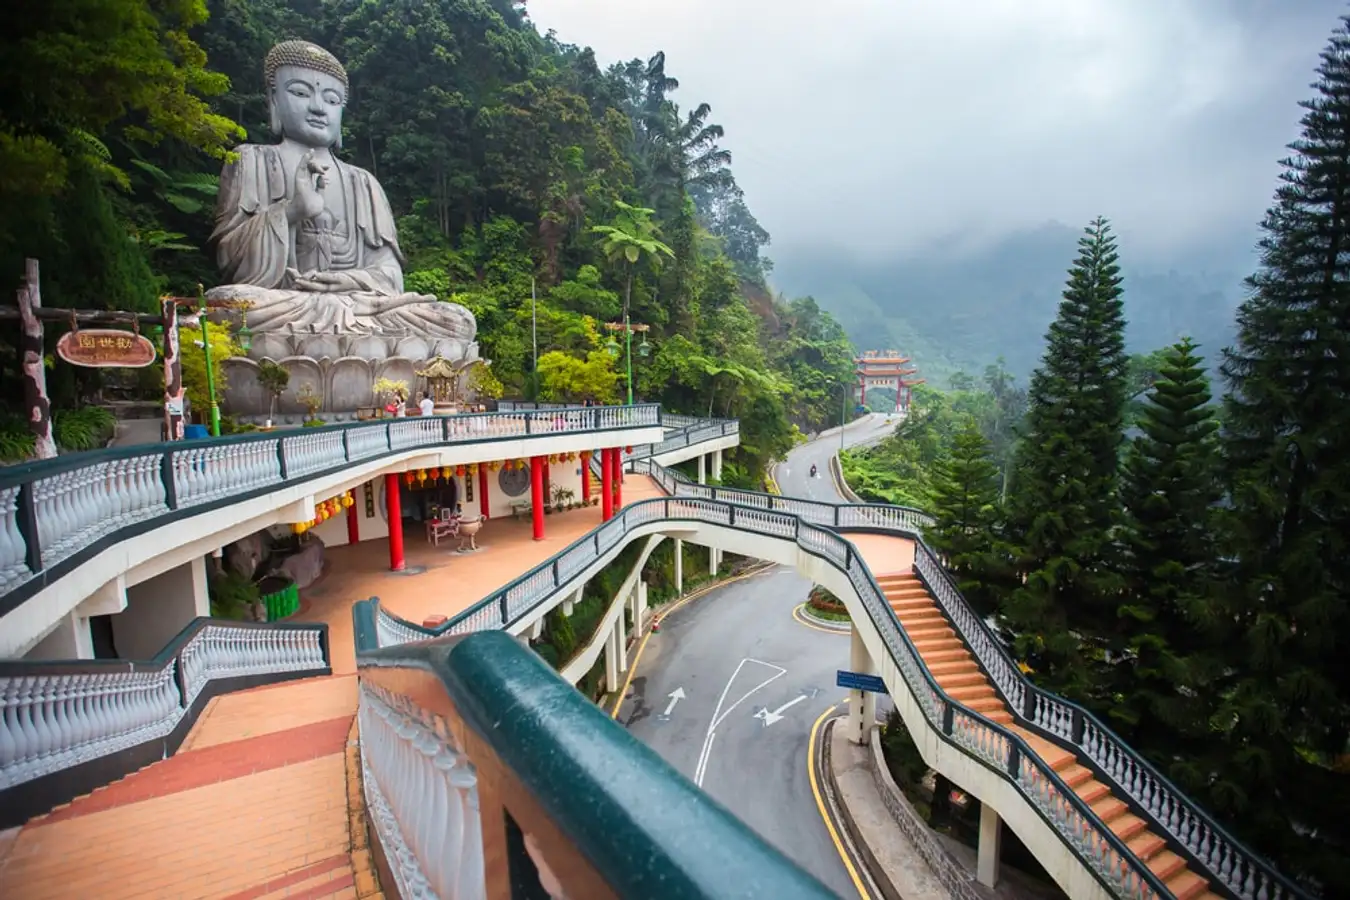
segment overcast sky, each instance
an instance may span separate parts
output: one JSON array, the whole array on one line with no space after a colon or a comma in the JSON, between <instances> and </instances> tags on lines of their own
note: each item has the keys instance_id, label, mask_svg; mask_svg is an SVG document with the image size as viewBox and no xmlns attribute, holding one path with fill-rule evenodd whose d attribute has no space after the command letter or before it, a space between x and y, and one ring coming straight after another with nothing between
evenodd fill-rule
<instances>
[{"instance_id":1,"label":"overcast sky","mask_svg":"<svg viewBox=\"0 0 1350 900\"><path fill-rule=\"evenodd\" d=\"M1109 216L1134 254L1168 260L1250 230L1270 201L1284 145L1297 136L1298 101L1308 96L1319 52L1347 4L1342 0L658 0L528 0L532 20L567 42L593 46L603 64L666 50L668 72L682 82L675 97L685 108L709 101L752 209L775 239L769 255L837 243L874 257L952 251L1054 221L1079 226L1098 213Z\"/></svg>"}]
</instances>

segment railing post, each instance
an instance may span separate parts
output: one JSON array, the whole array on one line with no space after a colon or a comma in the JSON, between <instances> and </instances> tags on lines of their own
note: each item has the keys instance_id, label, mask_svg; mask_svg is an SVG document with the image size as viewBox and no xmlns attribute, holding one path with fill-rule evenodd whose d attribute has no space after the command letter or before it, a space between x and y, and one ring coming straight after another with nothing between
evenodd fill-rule
<instances>
[{"instance_id":1,"label":"railing post","mask_svg":"<svg viewBox=\"0 0 1350 900\"><path fill-rule=\"evenodd\" d=\"M561 586L560 577L559 562L557 558L555 557L552 564L553 580L555 588Z\"/></svg>"},{"instance_id":2,"label":"railing post","mask_svg":"<svg viewBox=\"0 0 1350 900\"><path fill-rule=\"evenodd\" d=\"M392 421L385 423L386 448L392 452Z\"/></svg>"},{"instance_id":3,"label":"railing post","mask_svg":"<svg viewBox=\"0 0 1350 900\"><path fill-rule=\"evenodd\" d=\"M525 425L525 433L528 435L532 433L532 425L533 417L531 413L527 412L524 417Z\"/></svg>"},{"instance_id":4,"label":"railing post","mask_svg":"<svg viewBox=\"0 0 1350 900\"><path fill-rule=\"evenodd\" d=\"M30 572L36 574L43 569L40 542L33 491L33 482L22 483L17 499L18 527L25 544L25 561Z\"/></svg>"},{"instance_id":5,"label":"railing post","mask_svg":"<svg viewBox=\"0 0 1350 900\"><path fill-rule=\"evenodd\" d=\"M508 624L509 620L508 613L508 596L507 592L503 591L499 603L499 610L503 628Z\"/></svg>"},{"instance_id":6,"label":"railing post","mask_svg":"<svg viewBox=\"0 0 1350 900\"><path fill-rule=\"evenodd\" d=\"M442 416L442 440L445 444L450 442L450 416Z\"/></svg>"},{"instance_id":7,"label":"railing post","mask_svg":"<svg viewBox=\"0 0 1350 900\"><path fill-rule=\"evenodd\" d=\"M729 515L729 524L734 527L736 523L736 509L734 505L728 505ZM714 496L714 500L716 499Z\"/></svg>"},{"instance_id":8,"label":"railing post","mask_svg":"<svg viewBox=\"0 0 1350 900\"><path fill-rule=\"evenodd\" d=\"M1071 714L1071 741L1076 746L1081 745L1084 731L1084 722L1082 710L1075 709Z\"/></svg>"},{"instance_id":9,"label":"railing post","mask_svg":"<svg viewBox=\"0 0 1350 900\"><path fill-rule=\"evenodd\" d=\"M1008 774L1015 784L1019 783L1018 779L1020 764L1021 747L1014 743L1010 743L1007 770Z\"/></svg>"},{"instance_id":10,"label":"railing post","mask_svg":"<svg viewBox=\"0 0 1350 900\"><path fill-rule=\"evenodd\" d=\"M1024 695L1023 709L1022 713L1024 718L1029 721L1034 721L1035 705L1035 691L1029 685Z\"/></svg>"},{"instance_id":11,"label":"railing post","mask_svg":"<svg viewBox=\"0 0 1350 900\"><path fill-rule=\"evenodd\" d=\"M342 444L344 461L350 462L351 461L348 437L350 432L350 428L344 428L342 432Z\"/></svg>"},{"instance_id":12,"label":"railing post","mask_svg":"<svg viewBox=\"0 0 1350 900\"><path fill-rule=\"evenodd\" d=\"M284 451L284 440L277 438L276 452L279 468L280 476L283 481L288 478L288 469Z\"/></svg>"},{"instance_id":13,"label":"railing post","mask_svg":"<svg viewBox=\"0 0 1350 900\"><path fill-rule=\"evenodd\" d=\"M160 474L165 493L166 505L171 510L178 509L178 500L176 492L176 484L174 476L173 459L173 451L166 449L161 459Z\"/></svg>"},{"instance_id":14,"label":"railing post","mask_svg":"<svg viewBox=\"0 0 1350 900\"><path fill-rule=\"evenodd\" d=\"M951 736L954 725L954 709L950 702L946 702L944 706L942 729L944 735Z\"/></svg>"}]
</instances>

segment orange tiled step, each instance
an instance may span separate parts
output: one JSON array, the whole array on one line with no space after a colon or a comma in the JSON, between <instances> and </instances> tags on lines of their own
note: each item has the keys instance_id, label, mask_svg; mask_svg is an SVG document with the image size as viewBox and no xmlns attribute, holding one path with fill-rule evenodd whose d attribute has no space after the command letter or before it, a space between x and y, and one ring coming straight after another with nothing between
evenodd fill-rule
<instances>
[{"instance_id":1,"label":"orange tiled step","mask_svg":"<svg viewBox=\"0 0 1350 900\"><path fill-rule=\"evenodd\" d=\"M895 574L878 576L877 581L889 605L939 686L954 700L1017 733L1040 759L1051 768L1163 883L1180 900L1217 900L1204 877L1189 870L1184 859L1166 848L1165 840L1149 831L1145 821L1129 812L1128 805L1077 761L1075 753L1015 724L1014 718L923 585L914 575Z\"/></svg>"}]
</instances>

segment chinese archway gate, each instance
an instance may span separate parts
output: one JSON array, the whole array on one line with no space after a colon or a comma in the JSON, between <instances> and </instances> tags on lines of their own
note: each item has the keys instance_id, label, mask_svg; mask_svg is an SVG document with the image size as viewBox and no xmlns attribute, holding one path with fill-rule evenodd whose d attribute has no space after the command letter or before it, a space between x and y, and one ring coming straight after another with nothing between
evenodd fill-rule
<instances>
[{"instance_id":1,"label":"chinese archway gate","mask_svg":"<svg viewBox=\"0 0 1350 900\"><path fill-rule=\"evenodd\" d=\"M890 388L896 391L895 413L907 413L909 407L911 388L915 385L924 383L924 379L911 378L918 373L916 369L906 367L911 360L896 350L889 349L884 351L870 350L855 358L855 374L858 380L857 401L860 405L866 405L866 395L869 388Z\"/></svg>"}]
</instances>

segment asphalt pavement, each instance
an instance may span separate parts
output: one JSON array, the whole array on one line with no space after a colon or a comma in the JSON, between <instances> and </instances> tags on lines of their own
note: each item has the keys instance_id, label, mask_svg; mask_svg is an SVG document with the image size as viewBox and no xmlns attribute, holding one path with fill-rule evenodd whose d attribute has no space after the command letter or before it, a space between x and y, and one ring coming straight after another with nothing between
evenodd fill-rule
<instances>
[{"instance_id":1,"label":"asphalt pavement","mask_svg":"<svg viewBox=\"0 0 1350 900\"><path fill-rule=\"evenodd\" d=\"M859 896L826 829L808 779L808 744L813 723L826 711L842 700L845 692L835 686L835 671L848 666L849 635L809 627L792 618L793 609L805 600L812 583L789 568L775 567L705 594L663 619L661 630L648 638L618 718L638 737L767 840L844 898ZM783 495L839 501L826 465L839 446L838 431L794 449L775 474ZM872 439L895 425L899 418L873 415L844 429L845 444ZM814 461L820 477L808 475Z\"/></svg>"}]
</instances>

